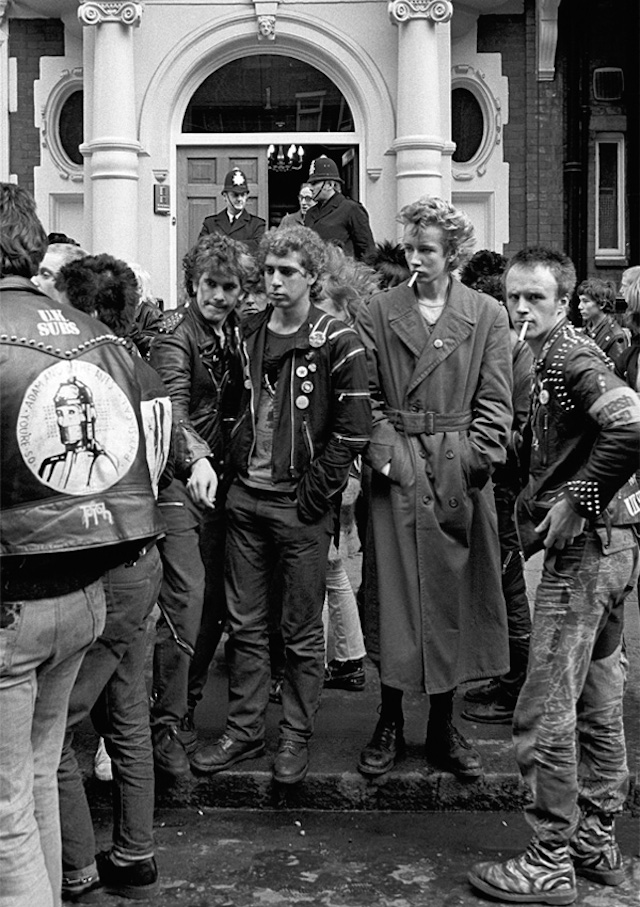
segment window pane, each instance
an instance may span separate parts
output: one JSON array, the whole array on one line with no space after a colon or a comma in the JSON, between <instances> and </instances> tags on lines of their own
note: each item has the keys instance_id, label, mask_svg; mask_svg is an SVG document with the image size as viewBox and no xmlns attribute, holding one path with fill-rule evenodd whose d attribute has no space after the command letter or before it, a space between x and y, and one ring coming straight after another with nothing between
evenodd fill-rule
<instances>
[{"instance_id":1,"label":"window pane","mask_svg":"<svg viewBox=\"0 0 640 907\"><path fill-rule=\"evenodd\" d=\"M83 92L79 90L74 92L66 99L61 108L58 128L61 147L69 159L75 164L83 165L83 157L79 150L79 146L83 141Z\"/></svg>"},{"instance_id":2,"label":"window pane","mask_svg":"<svg viewBox=\"0 0 640 907\"><path fill-rule=\"evenodd\" d=\"M605 249L617 249L619 244L618 229L618 144L601 142L598 146L599 152L599 179L598 194L599 216L599 228L598 247Z\"/></svg>"},{"instance_id":3,"label":"window pane","mask_svg":"<svg viewBox=\"0 0 640 907\"><path fill-rule=\"evenodd\" d=\"M233 61L210 75L194 93L186 110L182 128L185 133L198 132L214 133L233 132L315 132L319 131L350 132L354 129L351 111L343 95L329 78L313 67L301 61L277 55L261 54Z\"/></svg>"},{"instance_id":4,"label":"window pane","mask_svg":"<svg viewBox=\"0 0 640 907\"><path fill-rule=\"evenodd\" d=\"M484 119L481 107L476 97L470 90L462 88L455 88L452 92L452 138L456 145L456 149L453 155L453 162L462 163L470 161L478 151L481 145L484 133Z\"/></svg>"}]
</instances>

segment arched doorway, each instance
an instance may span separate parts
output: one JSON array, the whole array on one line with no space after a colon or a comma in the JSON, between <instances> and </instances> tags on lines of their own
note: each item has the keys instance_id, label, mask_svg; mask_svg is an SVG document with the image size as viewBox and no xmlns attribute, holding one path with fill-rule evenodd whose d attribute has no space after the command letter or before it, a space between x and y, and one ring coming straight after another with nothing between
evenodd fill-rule
<instances>
[{"instance_id":1,"label":"arched doorway","mask_svg":"<svg viewBox=\"0 0 640 907\"><path fill-rule=\"evenodd\" d=\"M250 187L249 210L264 218L270 227L277 225L285 213L296 210L298 189L307 176L310 162L323 153L335 159L345 181L345 193L357 199L359 180L359 146L355 141L353 116L349 104L337 85L317 68L301 60L280 54L261 53L238 58L215 70L198 86L187 104L182 123L183 142L193 135L195 144L184 143L178 151L178 185L182 208L178 220L178 260L197 238L204 217L225 207L220 193L226 172L236 165L245 171ZM288 152L292 145L295 150L294 161L289 160Z\"/></svg>"}]
</instances>

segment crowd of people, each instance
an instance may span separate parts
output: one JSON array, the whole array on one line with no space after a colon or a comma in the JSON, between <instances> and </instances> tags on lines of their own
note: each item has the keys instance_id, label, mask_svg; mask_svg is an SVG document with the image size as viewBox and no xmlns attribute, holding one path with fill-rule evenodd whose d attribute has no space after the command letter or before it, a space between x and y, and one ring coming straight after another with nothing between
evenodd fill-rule
<instances>
[{"instance_id":1,"label":"crowd of people","mask_svg":"<svg viewBox=\"0 0 640 907\"><path fill-rule=\"evenodd\" d=\"M383 776L404 756L403 694L427 693L426 759L433 768L474 783L485 771L478 750L453 721L454 692L465 683L463 720L513 726L514 755L531 795L525 813L533 837L518 857L473 866L468 881L482 894L513 903L571 904L576 898L576 873L604 885L620 885L625 873L614 831L629 781L622 716L625 675L623 607L638 578L640 267L623 275L624 325L614 318L615 289L601 280L587 279L577 287L582 328L568 318L578 278L571 260L558 250L530 247L507 259L487 249L475 254L471 220L445 200L425 196L400 210L401 242L375 244L364 207L342 195L338 166L324 155L313 162L299 193L300 210L272 229L247 210L247 176L235 167L223 181L224 211L205 219L200 236L183 260L185 305L165 312L142 268L105 254L91 255L65 236L46 237L30 195L15 185L0 184L2 599L0 603L0 907L57 907L60 900L81 903L99 890L133 899L150 898L160 887L152 834L155 777L215 773L264 754L268 701L280 702L279 738L272 769L275 785L299 785L309 771L316 714L324 688L361 691L367 655L380 678L379 716L356 766L365 777ZM74 730L89 716L102 741L113 790L113 844L97 854L92 819L74 747ZM222 636L229 688L226 726L213 744L199 738L197 709ZM527 600L523 559L544 550L542 577L533 602ZM343 565L353 545L362 549L362 583L353 590ZM157 604L150 697L145 678L147 630Z\"/></svg>"}]
</instances>

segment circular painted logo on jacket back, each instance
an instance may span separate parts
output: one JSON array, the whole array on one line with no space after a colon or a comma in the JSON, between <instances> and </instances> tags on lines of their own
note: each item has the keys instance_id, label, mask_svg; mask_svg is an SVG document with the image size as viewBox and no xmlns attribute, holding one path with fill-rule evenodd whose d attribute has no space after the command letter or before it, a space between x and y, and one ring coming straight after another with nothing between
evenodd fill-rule
<instances>
[{"instance_id":1,"label":"circular painted logo on jacket back","mask_svg":"<svg viewBox=\"0 0 640 907\"><path fill-rule=\"evenodd\" d=\"M134 461L139 447L139 430L135 412L129 400L108 373L91 363L75 361L58 363L42 372L32 383L24 394L17 425L17 441L24 462L40 482L62 493L74 495L88 495L108 489L126 475Z\"/></svg>"}]
</instances>

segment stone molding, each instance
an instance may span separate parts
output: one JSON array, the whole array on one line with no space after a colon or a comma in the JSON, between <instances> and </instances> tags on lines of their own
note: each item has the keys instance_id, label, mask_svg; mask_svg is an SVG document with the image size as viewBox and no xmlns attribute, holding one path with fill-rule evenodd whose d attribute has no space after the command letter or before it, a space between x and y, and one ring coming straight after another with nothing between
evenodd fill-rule
<instances>
[{"instance_id":1,"label":"stone molding","mask_svg":"<svg viewBox=\"0 0 640 907\"><path fill-rule=\"evenodd\" d=\"M256 18L258 30L258 40L261 41L265 40L274 41L276 36L276 20L279 0L253 0L254 10Z\"/></svg>"},{"instance_id":2,"label":"stone molding","mask_svg":"<svg viewBox=\"0 0 640 907\"><path fill-rule=\"evenodd\" d=\"M398 25L412 19L428 19L436 23L444 23L451 20L453 13L453 4L448 0L390 0L388 7L388 14L393 24Z\"/></svg>"},{"instance_id":3,"label":"stone molding","mask_svg":"<svg viewBox=\"0 0 640 907\"><path fill-rule=\"evenodd\" d=\"M117 23L129 26L136 27L140 25L143 9L142 4L131 0L119 0L86 0L78 7L78 19L83 26L93 26L105 23Z\"/></svg>"},{"instance_id":4,"label":"stone molding","mask_svg":"<svg viewBox=\"0 0 640 907\"><path fill-rule=\"evenodd\" d=\"M537 77L539 81L553 81L555 76L555 58L558 35L558 11L561 0L537 0L536 7L536 32L537 54Z\"/></svg>"}]
</instances>

